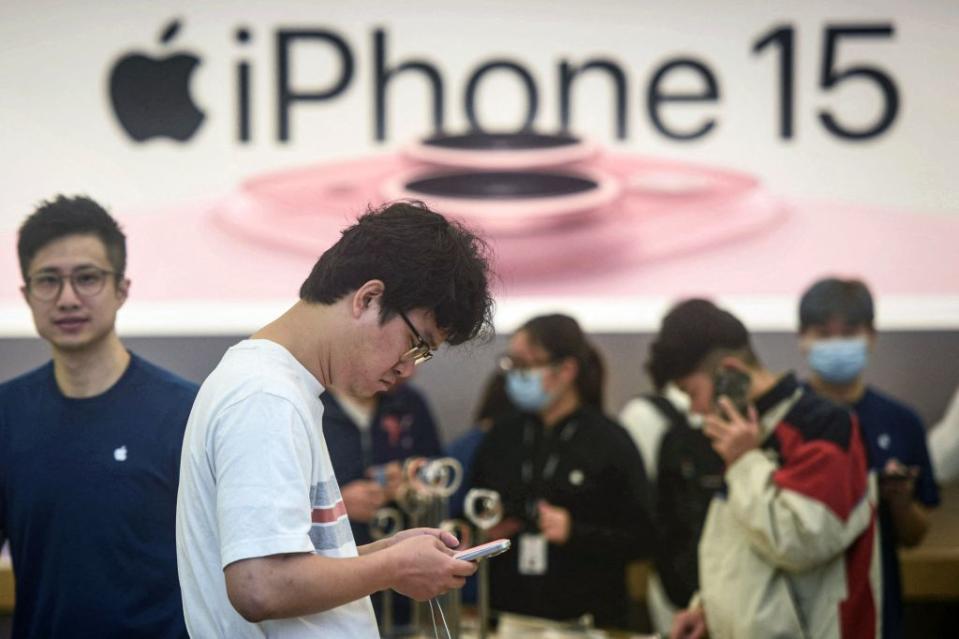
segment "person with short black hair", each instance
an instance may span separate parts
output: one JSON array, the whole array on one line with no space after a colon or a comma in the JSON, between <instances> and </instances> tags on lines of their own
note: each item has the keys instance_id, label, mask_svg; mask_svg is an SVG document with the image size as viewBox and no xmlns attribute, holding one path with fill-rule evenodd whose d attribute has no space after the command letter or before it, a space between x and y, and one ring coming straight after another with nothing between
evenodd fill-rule
<instances>
[{"instance_id":1,"label":"person with short black hair","mask_svg":"<svg viewBox=\"0 0 959 639\"><path fill-rule=\"evenodd\" d=\"M669 635L676 612L684 608L698 588L698 544L710 503L715 493L722 487L723 461L713 449L703 430L702 416L691 411L690 398L669 379L676 370L688 370L693 365L677 356L682 354L691 359L698 359L706 350L684 341L681 350L669 345L668 336L659 335L650 345L646 368L653 385L653 391L633 398L621 410L619 420L633 438L643 457L653 495L652 510L662 539L653 553L654 569L649 572L646 594L647 607L654 629L662 635ZM705 333L696 333L704 345L711 336L713 342L736 348L748 340L739 323L718 321Z\"/></svg>"},{"instance_id":2,"label":"person with short black hair","mask_svg":"<svg viewBox=\"0 0 959 639\"><path fill-rule=\"evenodd\" d=\"M323 434L323 404L320 397L326 387L352 397L370 397L408 378L416 365L430 359L442 343L460 344L488 333L491 326L490 271L486 243L465 228L416 202L399 202L366 212L321 256L301 288L299 302L248 339L232 347L202 385L184 439L177 517L177 548L187 627L196 637L379 637L369 594L388 588L421 601L461 586L476 564L452 558L456 537L435 529L412 529L357 548Z\"/></svg>"},{"instance_id":3,"label":"person with short black hair","mask_svg":"<svg viewBox=\"0 0 959 639\"><path fill-rule=\"evenodd\" d=\"M714 637L803 637L816 638L877 637L879 629L878 541L876 537L875 488L869 480L865 448L855 418L847 411L803 389L793 374L775 374L764 367L753 349L747 330L735 316L705 300L689 300L676 305L665 317L652 352L670 363L665 376L690 396L692 410L705 415L704 431L725 463L724 486L711 501L699 545L699 590L685 610L676 615L671 636L695 639L707 632Z\"/></svg>"},{"instance_id":4,"label":"person with short black hair","mask_svg":"<svg viewBox=\"0 0 959 639\"><path fill-rule=\"evenodd\" d=\"M505 371L505 390L515 410L501 416L485 436L474 459L472 485L497 491L502 496L504 519L488 533L491 538L510 537L514 546L509 556L490 563L491 606L497 610L566 621L590 613L600 626L625 627L627 621L626 564L633 559L649 557L656 540L648 512L648 497L642 459L626 431L602 412L604 372L600 356L572 317L556 314L532 318L514 333L501 364Z\"/></svg>"},{"instance_id":5,"label":"person with short black hair","mask_svg":"<svg viewBox=\"0 0 959 639\"><path fill-rule=\"evenodd\" d=\"M911 547L919 544L929 529L928 509L939 504L939 495L926 441L926 431L920 418L914 409L865 382L865 375L870 353L874 350L877 337L873 297L864 282L858 280L829 277L817 281L802 295L799 305L800 345L811 371L809 385L815 392L855 411L860 422L872 469L878 474L880 489L880 518L883 589L883 638L892 639L904 636L901 577L896 546Z\"/></svg>"},{"instance_id":6,"label":"person with short black hair","mask_svg":"<svg viewBox=\"0 0 959 639\"><path fill-rule=\"evenodd\" d=\"M157 639L186 637L176 566L174 527L180 450L185 424L198 387L126 350L116 333L116 315L129 297L125 237L117 222L92 198L59 196L40 205L20 226L17 250L24 283L21 290L40 336L51 345L52 361L0 386L0 546L5 536L10 542L17 594L12 637L59 637L76 636Z\"/></svg>"}]
</instances>

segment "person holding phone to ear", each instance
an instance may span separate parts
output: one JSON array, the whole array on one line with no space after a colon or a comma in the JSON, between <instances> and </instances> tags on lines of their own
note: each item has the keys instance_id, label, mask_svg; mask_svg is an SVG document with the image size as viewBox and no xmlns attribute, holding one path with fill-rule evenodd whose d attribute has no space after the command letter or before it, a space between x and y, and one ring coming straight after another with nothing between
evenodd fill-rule
<instances>
[{"instance_id":1,"label":"person holding phone to ear","mask_svg":"<svg viewBox=\"0 0 959 639\"><path fill-rule=\"evenodd\" d=\"M725 465L724 486L711 501L699 545L699 591L674 620L671 636L688 639L706 636L766 639L772 637L819 638L878 637L879 627L878 540L876 536L876 490L869 480L865 447L853 414L803 388L793 373L777 374L766 368L755 353L747 329L735 316L706 300L694 299L677 304L665 317L654 347L657 356L672 363L665 376L691 397L691 410L704 415L704 431Z\"/></svg>"},{"instance_id":2,"label":"person holding phone to ear","mask_svg":"<svg viewBox=\"0 0 959 639\"><path fill-rule=\"evenodd\" d=\"M926 431L918 414L909 406L866 383L865 378L867 364L876 342L873 299L867 286L862 281L825 278L814 283L803 295L799 304L800 346L810 368L809 386L817 393L855 411L860 421L872 468L879 476L883 593L883 638L898 639L904 636L901 580L897 546L910 547L919 544L929 529L928 509L939 505L939 494L926 442Z\"/></svg>"}]
</instances>

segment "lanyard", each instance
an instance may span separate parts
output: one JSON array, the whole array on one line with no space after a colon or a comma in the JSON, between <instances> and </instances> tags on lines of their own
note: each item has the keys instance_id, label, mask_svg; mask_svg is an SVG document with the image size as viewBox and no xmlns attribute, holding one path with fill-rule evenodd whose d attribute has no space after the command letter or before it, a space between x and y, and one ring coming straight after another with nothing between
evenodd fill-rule
<instances>
[{"instance_id":1,"label":"lanyard","mask_svg":"<svg viewBox=\"0 0 959 639\"><path fill-rule=\"evenodd\" d=\"M555 474L562 452L561 448L572 439L578 428L577 420L571 420L560 426L553 428L560 428L559 434L544 432L539 448L536 444L536 432L539 426L533 419L527 419L524 425L523 439L524 457L521 467L521 476L523 483L529 488L527 497L526 514L530 519L535 520L537 511L536 502ZM555 444L545 461L538 477L535 476L535 464L538 450L553 444L555 439Z\"/></svg>"}]
</instances>

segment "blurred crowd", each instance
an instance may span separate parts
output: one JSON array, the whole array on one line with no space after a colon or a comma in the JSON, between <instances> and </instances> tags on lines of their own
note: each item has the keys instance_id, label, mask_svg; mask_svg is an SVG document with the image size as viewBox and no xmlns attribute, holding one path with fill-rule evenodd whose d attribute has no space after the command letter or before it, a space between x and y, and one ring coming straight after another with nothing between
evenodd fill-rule
<instances>
[{"instance_id":1,"label":"blurred crowd","mask_svg":"<svg viewBox=\"0 0 959 639\"><path fill-rule=\"evenodd\" d=\"M374 637L402 625L422 626L423 601L446 623L441 598L455 592L499 613L613 628L634 628L626 575L631 563L651 564L646 591L649 619L656 632L674 637L904 637L900 549L921 544L940 498L938 485L959 477L959 391L938 424L928 430L910 404L867 382L878 338L874 297L863 281L830 277L813 282L797 301L796 367L809 375L768 368L741 319L707 299L682 299L668 310L642 364L652 389L607 413L605 358L574 317L557 313L532 317L513 332L476 399L473 429L445 446L425 396L406 380L444 343L465 344L491 329L490 265L484 242L469 230L415 202L392 203L364 214L319 258L291 309L233 347L200 387L129 352L115 332L116 315L129 296L125 237L115 220L90 198L61 196L40 206L21 226L17 242L25 297L39 334L52 348L51 362L0 385L0 543L8 541L18 590L12 636L199 637ZM464 545L508 538L512 552L482 564L478 583L467 583L478 565L455 555ZM458 597L446 602L456 626Z\"/></svg>"},{"instance_id":2,"label":"blurred crowd","mask_svg":"<svg viewBox=\"0 0 959 639\"><path fill-rule=\"evenodd\" d=\"M590 614L600 626L628 626L627 565L638 559L652 562L646 591L649 619L661 635L694 636L706 623L717 636L805 636L799 618L821 624L812 636L858 636L866 628L885 637L903 637L902 589L897 548L919 545L929 528L928 511L939 504L938 482L952 481L959 471L959 394L939 424L928 430L910 405L867 383L870 356L876 345L875 304L865 282L829 277L812 284L798 301L796 367L804 361L809 377L766 369L742 321L706 299L681 300L666 315L644 363L653 391L633 397L615 415L604 412L605 373L602 356L572 317L556 314L533 317L512 334L475 407L475 427L445 449L463 464L467 480L452 500L453 515L461 512L468 485L496 490L503 498L504 517L488 535L513 539L514 556L490 563L493 609L559 620ZM351 412L353 440L366 442L364 450L331 441L335 459L368 459L365 472L344 472L347 508L353 521L363 523L392 499L389 484L377 483L377 469L415 455L439 455L438 428L421 396L408 384L378 400L394 409ZM345 428L340 412L329 412L336 429Z\"/></svg>"}]
</instances>

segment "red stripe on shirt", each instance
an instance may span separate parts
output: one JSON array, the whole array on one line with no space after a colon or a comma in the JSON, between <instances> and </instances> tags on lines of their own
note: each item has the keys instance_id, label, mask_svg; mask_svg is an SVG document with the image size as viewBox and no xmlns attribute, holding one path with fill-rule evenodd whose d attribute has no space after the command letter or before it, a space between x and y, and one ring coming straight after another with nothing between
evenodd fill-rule
<instances>
[{"instance_id":1,"label":"red stripe on shirt","mask_svg":"<svg viewBox=\"0 0 959 639\"><path fill-rule=\"evenodd\" d=\"M317 507L312 510L312 523L331 523L336 521L347 514L345 504L341 500L336 502L333 506L324 508Z\"/></svg>"}]
</instances>

